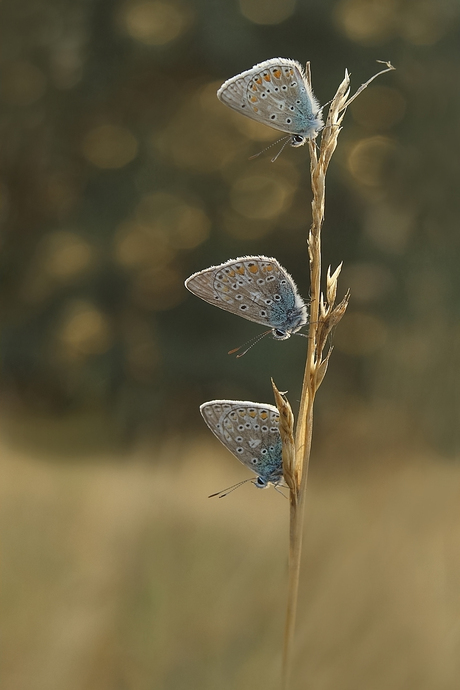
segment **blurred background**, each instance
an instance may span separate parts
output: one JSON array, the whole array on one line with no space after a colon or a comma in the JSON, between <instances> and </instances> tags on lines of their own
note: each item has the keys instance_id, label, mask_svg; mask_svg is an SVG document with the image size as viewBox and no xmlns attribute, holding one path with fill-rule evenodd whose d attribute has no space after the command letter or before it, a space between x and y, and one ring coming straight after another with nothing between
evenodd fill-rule
<instances>
[{"instance_id":1,"label":"blurred background","mask_svg":"<svg viewBox=\"0 0 460 690\"><path fill-rule=\"evenodd\" d=\"M390 60L398 69L377 79L350 107L328 175L324 249L324 266L344 263L338 297L352 289L349 310L333 337L334 353L317 401L294 688L452 690L458 687L460 639L459 399L460 395L459 148L460 3L452 0L5 0L0 7L0 299L1 321L0 447L5 689L16 690L155 690L277 688L285 602L288 507L275 491L257 492L248 484L222 502L205 497L248 475L204 427L197 406L214 397L272 402L270 375L297 410L306 347L302 337L279 343L267 337L240 360L225 353L261 332L261 327L211 307L186 292L182 281L193 272L244 254L274 255L292 274L306 300L309 290L306 238L310 220L309 150L287 148L273 165L272 150L248 160L278 138L278 133L244 118L221 105L214 94L224 79L276 55L311 62L314 90L321 104L330 100L348 68L354 90L380 68L376 60Z\"/></svg>"}]
</instances>

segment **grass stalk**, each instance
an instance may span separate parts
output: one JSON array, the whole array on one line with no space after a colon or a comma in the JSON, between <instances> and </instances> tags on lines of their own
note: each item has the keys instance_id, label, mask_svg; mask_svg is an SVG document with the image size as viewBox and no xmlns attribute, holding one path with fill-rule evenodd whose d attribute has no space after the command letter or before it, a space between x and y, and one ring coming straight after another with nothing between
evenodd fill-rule
<instances>
[{"instance_id":1,"label":"grass stalk","mask_svg":"<svg viewBox=\"0 0 460 690\"><path fill-rule=\"evenodd\" d=\"M311 295L309 338L298 419L294 439L294 419L287 399L281 395L273 383L276 403L280 412L280 428L283 444L283 462L284 476L290 491L290 527L288 593L283 653L282 690L289 690L292 662L299 584L306 492L313 431L313 413L315 397L326 372L332 347L323 355L328 336L344 315L349 301L349 291L339 304L335 304L338 278L341 270L341 265L331 274L330 267L327 272L325 296L321 292L321 231L324 219L326 173L340 133L342 121L348 106L377 76L394 69L389 63L384 63L386 67L361 86L353 96L349 97L350 78L347 71L331 103L318 150L315 141L309 141L312 197L312 220L308 241ZM307 77L310 81L310 69L307 63Z\"/></svg>"}]
</instances>

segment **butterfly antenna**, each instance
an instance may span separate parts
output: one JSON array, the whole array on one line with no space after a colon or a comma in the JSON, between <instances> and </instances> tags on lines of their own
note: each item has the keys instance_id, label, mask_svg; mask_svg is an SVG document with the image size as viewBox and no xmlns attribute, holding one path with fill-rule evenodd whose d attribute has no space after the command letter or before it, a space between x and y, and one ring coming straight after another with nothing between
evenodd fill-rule
<instances>
[{"instance_id":1,"label":"butterfly antenna","mask_svg":"<svg viewBox=\"0 0 460 690\"><path fill-rule=\"evenodd\" d=\"M273 164L278 158L286 146L289 142L291 138L290 136L289 136L282 146L281 148L274 158L270 159Z\"/></svg>"},{"instance_id":2,"label":"butterfly antenna","mask_svg":"<svg viewBox=\"0 0 460 690\"><path fill-rule=\"evenodd\" d=\"M277 485L273 485L275 490L280 494L286 499L288 499L288 496L285 495Z\"/></svg>"},{"instance_id":3,"label":"butterfly antenna","mask_svg":"<svg viewBox=\"0 0 460 690\"><path fill-rule=\"evenodd\" d=\"M234 485L231 486L224 490L215 493L208 496L208 498L216 497L222 498L226 496L242 485L250 481L253 481L251 477L247 479L243 480Z\"/></svg>"},{"instance_id":4,"label":"butterfly antenna","mask_svg":"<svg viewBox=\"0 0 460 690\"><path fill-rule=\"evenodd\" d=\"M331 100L325 103L324 105L320 106L320 112L322 112L324 108L328 106L328 105L333 102L331 101L334 99L331 99Z\"/></svg>"},{"instance_id":5,"label":"butterfly antenna","mask_svg":"<svg viewBox=\"0 0 460 690\"><path fill-rule=\"evenodd\" d=\"M271 330L268 330L256 336L240 346L229 351L228 354L233 354L239 351L243 347L249 344L249 346L241 353L237 355L237 359L243 356L256 344L263 338L271 332Z\"/></svg>"},{"instance_id":6,"label":"butterfly antenna","mask_svg":"<svg viewBox=\"0 0 460 690\"><path fill-rule=\"evenodd\" d=\"M252 160L256 158L269 149L285 139L290 139L290 138L289 134L287 137L283 137L277 140L268 146L258 153L251 156L250 156L248 160Z\"/></svg>"}]
</instances>

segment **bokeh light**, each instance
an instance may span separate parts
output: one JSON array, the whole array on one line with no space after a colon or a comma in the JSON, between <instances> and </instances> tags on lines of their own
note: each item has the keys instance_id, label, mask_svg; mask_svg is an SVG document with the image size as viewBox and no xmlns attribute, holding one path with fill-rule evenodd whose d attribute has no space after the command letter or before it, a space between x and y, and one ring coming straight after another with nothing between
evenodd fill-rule
<instances>
[{"instance_id":1,"label":"bokeh light","mask_svg":"<svg viewBox=\"0 0 460 690\"><path fill-rule=\"evenodd\" d=\"M155 1L129 2L122 7L120 14L120 20L126 32L134 39L145 44L155 46L163 46L178 38L188 26L191 18L190 7L181 5L175 2L165 2L154 0Z\"/></svg>"},{"instance_id":2,"label":"bokeh light","mask_svg":"<svg viewBox=\"0 0 460 690\"><path fill-rule=\"evenodd\" d=\"M372 354L384 346L387 340L387 329L383 321L375 315L364 312L359 312L350 310L344 323L343 328L337 329L334 339L334 345L339 351L352 356L366 356Z\"/></svg>"},{"instance_id":3,"label":"bokeh light","mask_svg":"<svg viewBox=\"0 0 460 690\"><path fill-rule=\"evenodd\" d=\"M394 206L384 202L379 203L375 202L369 208L365 216L364 225L364 229L367 236L373 243L377 247L384 252L390 254L397 255L403 254L407 248L408 243L415 228L415 218L413 209L409 208Z\"/></svg>"},{"instance_id":4,"label":"bokeh light","mask_svg":"<svg viewBox=\"0 0 460 690\"><path fill-rule=\"evenodd\" d=\"M350 40L365 44L376 45L384 43L395 36L397 30L396 26L398 5L397 0L341 0L336 7L336 15L339 25Z\"/></svg>"},{"instance_id":5,"label":"bokeh light","mask_svg":"<svg viewBox=\"0 0 460 690\"><path fill-rule=\"evenodd\" d=\"M137 141L133 135L127 128L115 125L106 124L97 127L89 131L83 139L82 147L82 151L85 158L96 167L104 169L116 169L121 168L129 163L136 157L138 149L138 145Z\"/></svg>"},{"instance_id":6,"label":"bokeh light","mask_svg":"<svg viewBox=\"0 0 460 690\"><path fill-rule=\"evenodd\" d=\"M43 238L39 249L41 262L44 270L50 277L62 281L66 281L72 279L88 269L90 266L94 257L94 252L91 246L80 236L77 233L63 230L51 233Z\"/></svg>"},{"instance_id":7,"label":"bokeh light","mask_svg":"<svg viewBox=\"0 0 460 690\"><path fill-rule=\"evenodd\" d=\"M392 140L386 137L380 136L360 140L351 150L348 157L348 169L356 181L365 186L374 187L380 187L385 184L385 178L389 173L397 151L397 144Z\"/></svg>"},{"instance_id":8,"label":"bokeh light","mask_svg":"<svg viewBox=\"0 0 460 690\"><path fill-rule=\"evenodd\" d=\"M136 209L136 217L142 223L151 225L157 233L163 236L168 244L174 249L193 249L206 240L210 230L210 221L203 209L196 204L189 203L179 196L166 192L157 192L143 196Z\"/></svg>"},{"instance_id":9,"label":"bokeh light","mask_svg":"<svg viewBox=\"0 0 460 690\"><path fill-rule=\"evenodd\" d=\"M406 101L400 92L396 89L384 86L375 86L367 88L351 106L351 110L354 120L360 125L370 130L384 130L389 129L402 120L404 116L406 108Z\"/></svg>"},{"instance_id":10,"label":"bokeh light","mask_svg":"<svg viewBox=\"0 0 460 690\"><path fill-rule=\"evenodd\" d=\"M186 298L187 294L183 284L185 279L178 271L171 267L163 267L159 268L145 269L137 274L133 282L132 289L132 298L134 303L138 306L147 310L160 311L168 310L178 305Z\"/></svg>"},{"instance_id":11,"label":"bokeh light","mask_svg":"<svg viewBox=\"0 0 460 690\"><path fill-rule=\"evenodd\" d=\"M367 262L362 262L347 265L341 274L343 282L351 291L353 302L357 302L366 304L381 300L388 295L391 291L395 289L396 283L395 279L391 272L384 265Z\"/></svg>"},{"instance_id":12,"label":"bokeh light","mask_svg":"<svg viewBox=\"0 0 460 690\"><path fill-rule=\"evenodd\" d=\"M284 21L294 13L296 4L296 0L239 0L240 9L243 15L253 23L263 25L274 25Z\"/></svg>"},{"instance_id":13,"label":"bokeh light","mask_svg":"<svg viewBox=\"0 0 460 690\"><path fill-rule=\"evenodd\" d=\"M15 106L28 106L36 102L44 95L46 87L46 78L44 74L37 66L30 62L26 61L20 61L3 64L1 71L1 90L0 95L1 99L5 104Z\"/></svg>"},{"instance_id":14,"label":"bokeh light","mask_svg":"<svg viewBox=\"0 0 460 690\"><path fill-rule=\"evenodd\" d=\"M241 215L251 219L268 219L282 212L289 205L294 190L286 184L282 184L280 179L267 176L247 174L236 179L232 186L230 195L232 208Z\"/></svg>"},{"instance_id":15,"label":"bokeh light","mask_svg":"<svg viewBox=\"0 0 460 690\"><path fill-rule=\"evenodd\" d=\"M413 3L402 3L397 0L341 0L336 7L336 18L339 25L348 38L364 45L377 45L385 43L397 36L414 45L431 45L440 40L453 20L457 19L460 9L457 3L445 2L437 2L437 0L423 0Z\"/></svg>"},{"instance_id":16,"label":"bokeh light","mask_svg":"<svg viewBox=\"0 0 460 690\"><path fill-rule=\"evenodd\" d=\"M134 219L121 224L117 232L114 242L114 249L116 260L123 266L127 268L136 268L145 265L150 265L154 266L167 264L174 258L175 254L174 250L168 245L167 239L163 233L159 231L153 226L140 223Z\"/></svg>"},{"instance_id":17,"label":"bokeh light","mask_svg":"<svg viewBox=\"0 0 460 690\"><path fill-rule=\"evenodd\" d=\"M57 334L60 347L60 354L63 359L73 360L101 354L107 351L112 341L112 335L108 320L100 310L90 303L83 300L78 300L70 303L67 307Z\"/></svg>"}]
</instances>

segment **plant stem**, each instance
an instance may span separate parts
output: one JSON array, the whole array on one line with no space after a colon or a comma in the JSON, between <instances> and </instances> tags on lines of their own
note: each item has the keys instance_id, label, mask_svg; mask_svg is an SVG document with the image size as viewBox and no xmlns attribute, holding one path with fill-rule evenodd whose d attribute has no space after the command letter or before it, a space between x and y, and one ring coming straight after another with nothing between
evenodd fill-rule
<instances>
[{"instance_id":1,"label":"plant stem","mask_svg":"<svg viewBox=\"0 0 460 690\"><path fill-rule=\"evenodd\" d=\"M312 200L312 222L308 240L311 291L309 339L299 412L296 429L293 480L285 472L286 480L290 489L290 533L288 595L283 655L282 690L289 690L299 585L306 492L313 431L313 409L316 393L326 372L331 350L323 358L323 350L331 330L339 323L347 308L349 296L348 292L339 304L335 305L338 278L341 269L341 265L331 274L329 269L327 275L326 298L321 293L321 230L324 219L326 173L337 143L342 121L348 106L377 76L394 69L390 63L385 62L386 68L372 77L349 99L349 76L347 71L332 101L323 131L318 155L315 141L309 141ZM311 84L309 64L307 64L306 77Z\"/></svg>"},{"instance_id":2,"label":"plant stem","mask_svg":"<svg viewBox=\"0 0 460 690\"><path fill-rule=\"evenodd\" d=\"M297 467L300 471L300 486L295 500L290 503L290 536L288 598L283 653L282 689L288 690L290 681L291 660L295 628L302 550L303 528L308 470L311 450L313 426L313 405L316 392L315 373L317 332L319 321L320 288L321 274L321 247L320 234L322 219L316 212L318 199L313 188L313 221L308 241L310 264L311 298L309 339L296 434L296 451ZM317 164L315 144L310 145L312 182L314 170Z\"/></svg>"}]
</instances>

